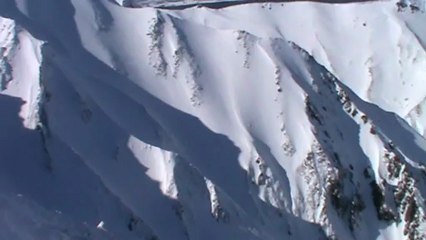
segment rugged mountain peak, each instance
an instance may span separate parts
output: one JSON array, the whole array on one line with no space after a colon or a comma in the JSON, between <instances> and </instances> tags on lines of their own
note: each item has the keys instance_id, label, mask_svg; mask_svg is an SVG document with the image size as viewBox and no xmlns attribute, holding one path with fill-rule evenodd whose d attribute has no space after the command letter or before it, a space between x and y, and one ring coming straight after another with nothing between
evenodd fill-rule
<instances>
[{"instance_id":1,"label":"rugged mountain peak","mask_svg":"<svg viewBox=\"0 0 426 240\"><path fill-rule=\"evenodd\" d=\"M0 3L0 114L4 117L0 124L0 200L6 206L1 209L0 239L161 239L425 239L425 167L426 151L424 107L426 66L424 1L332 2L266 2L258 3L239 1L189 3L180 1L110 1L106 0L68 1L41 0L37 1L10 0Z\"/></svg>"}]
</instances>

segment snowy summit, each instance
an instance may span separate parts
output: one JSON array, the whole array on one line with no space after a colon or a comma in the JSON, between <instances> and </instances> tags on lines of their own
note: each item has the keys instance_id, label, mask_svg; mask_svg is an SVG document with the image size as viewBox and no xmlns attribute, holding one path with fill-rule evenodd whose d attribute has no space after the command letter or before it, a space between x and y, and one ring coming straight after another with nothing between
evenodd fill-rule
<instances>
[{"instance_id":1,"label":"snowy summit","mask_svg":"<svg viewBox=\"0 0 426 240\"><path fill-rule=\"evenodd\" d=\"M328 240L424 240L426 236L426 2L421 0L344 1L322 0L303 1L205 0L0 0L0 240L54 240L61 239L116 240Z\"/></svg>"}]
</instances>

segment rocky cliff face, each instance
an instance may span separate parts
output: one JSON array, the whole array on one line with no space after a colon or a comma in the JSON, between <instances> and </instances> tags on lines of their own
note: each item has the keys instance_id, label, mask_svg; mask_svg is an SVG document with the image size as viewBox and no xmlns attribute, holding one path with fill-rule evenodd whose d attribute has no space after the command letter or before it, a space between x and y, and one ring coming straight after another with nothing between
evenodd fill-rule
<instances>
[{"instance_id":1,"label":"rocky cliff face","mask_svg":"<svg viewBox=\"0 0 426 240\"><path fill-rule=\"evenodd\" d=\"M36 1L8 0L0 3L0 116L0 200L4 203L0 209L0 238L11 239L263 239L425 239L426 151L424 106L426 94L426 40L424 3L395 1L354 3L299 2L249 3L233 1L225 6L207 4L193 7L184 2L136 2L132 4L103 0L40 0Z\"/></svg>"}]
</instances>

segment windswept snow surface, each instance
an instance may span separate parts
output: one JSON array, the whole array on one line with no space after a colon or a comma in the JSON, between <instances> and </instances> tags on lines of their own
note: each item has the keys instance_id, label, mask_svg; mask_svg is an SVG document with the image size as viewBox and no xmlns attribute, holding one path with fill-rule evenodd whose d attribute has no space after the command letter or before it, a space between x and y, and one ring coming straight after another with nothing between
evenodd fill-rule
<instances>
[{"instance_id":1,"label":"windswept snow surface","mask_svg":"<svg viewBox=\"0 0 426 240\"><path fill-rule=\"evenodd\" d=\"M227 7L188 7L187 2L133 1L134 5L129 2L106 0L0 0L0 239L102 239L193 240L362 239L425 239L426 155L426 37L424 1L384 1L337 4L316 2L237 3Z\"/></svg>"}]
</instances>

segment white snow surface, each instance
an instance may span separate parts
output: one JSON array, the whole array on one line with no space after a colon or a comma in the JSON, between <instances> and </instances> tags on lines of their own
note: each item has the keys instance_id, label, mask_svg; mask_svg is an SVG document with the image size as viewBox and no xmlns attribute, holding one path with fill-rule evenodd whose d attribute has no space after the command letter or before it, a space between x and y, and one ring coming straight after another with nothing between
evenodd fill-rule
<instances>
[{"instance_id":1,"label":"white snow surface","mask_svg":"<svg viewBox=\"0 0 426 240\"><path fill-rule=\"evenodd\" d=\"M228 7L192 6L186 1L135 1L131 4L113 0L0 0L0 239L102 239L193 240L362 239L425 239L426 157L426 35L424 5L423 1L326 2L300 2L248 3L238 0Z\"/></svg>"}]
</instances>

